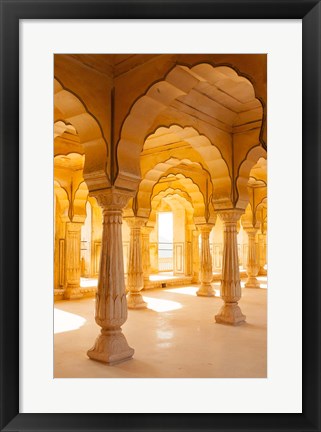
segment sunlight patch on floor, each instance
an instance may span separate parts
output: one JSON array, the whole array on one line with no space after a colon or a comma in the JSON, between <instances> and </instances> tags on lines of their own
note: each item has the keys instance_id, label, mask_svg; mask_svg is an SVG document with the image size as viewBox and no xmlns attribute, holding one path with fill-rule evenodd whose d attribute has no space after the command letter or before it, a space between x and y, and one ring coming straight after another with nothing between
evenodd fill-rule
<instances>
[{"instance_id":1,"label":"sunlight patch on floor","mask_svg":"<svg viewBox=\"0 0 321 432\"><path fill-rule=\"evenodd\" d=\"M174 301L154 298L143 296L144 301L148 303L148 308L157 312L164 312L176 310L182 308L182 304Z\"/></svg>"},{"instance_id":2,"label":"sunlight patch on floor","mask_svg":"<svg viewBox=\"0 0 321 432\"><path fill-rule=\"evenodd\" d=\"M81 327L85 324L86 320L82 317L78 315L60 310L61 309L54 308L54 333L56 334L70 331L79 329Z\"/></svg>"},{"instance_id":3,"label":"sunlight patch on floor","mask_svg":"<svg viewBox=\"0 0 321 432\"><path fill-rule=\"evenodd\" d=\"M165 291L171 293L183 294L188 295L194 296L198 295L196 293L198 289L198 287L180 287L176 288L168 289L164 290ZM215 295L219 297L220 295L220 289L215 286L213 286L215 284L212 284L214 291L215 291Z\"/></svg>"},{"instance_id":4,"label":"sunlight patch on floor","mask_svg":"<svg viewBox=\"0 0 321 432\"><path fill-rule=\"evenodd\" d=\"M184 294L191 295L195 296L196 295L197 287L178 287L180 288L176 288L168 289L164 290L164 291L172 293Z\"/></svg>"}]
</instances>

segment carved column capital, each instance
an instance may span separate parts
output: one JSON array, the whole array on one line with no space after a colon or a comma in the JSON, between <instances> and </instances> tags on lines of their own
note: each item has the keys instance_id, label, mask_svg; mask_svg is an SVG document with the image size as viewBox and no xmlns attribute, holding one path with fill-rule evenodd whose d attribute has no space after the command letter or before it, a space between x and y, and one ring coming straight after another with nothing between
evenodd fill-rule
<instances>
[{"instance_id":1,"label":"carved column capital","mask_svg":"<svg viewBox=\"0 0 321 432\"><path fill-rule=\"evenodd\" d=\"M201 234L206 233L206 234L208 233L209 234L214 226L213 224L204 224L200 225L197 225L197 229Z\"/></svg>"},{"instance_id":2,"label":"carved column capital","mask_svg":"<svg viewBox=\"0 0 321 432\"><path fill-rule=\"evenodd\" d=\"M146 223L146 219L145 218L135 217L125 217L127 218L123 218L126 222L129 227L129 228L133 229L136 228L140 228L144 227Z\"/></svg>"},{"instance_id":3,"label":"carved column capital","mask_svg":"<svg viewBox=\"0 0 321 432\"><path fill-rule=\"evenodd\" d=\"M245 227L244 229L248 235L249 236L255 236L258 231L258 228L252 227Z\"/></svg>"},{"instance_id":4,"label":"carved column capital","mask_svg":"<svg viewBox=\"0 0 321 432\"><path fill-rule=\"evenodd\" d=\"M244 210L236 209L231 209L229 210L219 211L219 214L222 220L225 224L236 224L244 212Z\"/></svg>"},{"instance_id":5,"label":"carved column capital","mask_svg":"<svg viewBox=\"0 0 321 432\"><path fill-rule=\"evenodd\" d=\"M154 228L155 227L144 225L141 229L142 236L147 236L149 237Z\"/></svg>"},{"instance_id":6,"label":"carved column capital","mask_svg":"<svg viewBox=\"0 0 321 432\"><path fill-rule=\"evenodd\" d=\"M98 202L99 206L103 208L103 210L107 209L108 210L122 210L128 203L129 199L133 197L133 192L125 190L114 188L108 188L110 189L105 189L98 191L90 192L90 196L94 196Z\"/></svg>"}]
</instances>

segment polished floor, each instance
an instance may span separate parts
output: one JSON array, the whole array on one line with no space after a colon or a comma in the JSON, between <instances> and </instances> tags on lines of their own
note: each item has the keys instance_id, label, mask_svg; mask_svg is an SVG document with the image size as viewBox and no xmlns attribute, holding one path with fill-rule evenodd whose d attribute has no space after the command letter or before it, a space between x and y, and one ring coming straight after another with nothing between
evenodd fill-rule
<instances>
[{"instance_id":1,"label":"polished floor","mask_svg":"<svg viewBox=\"0 0 321 432\"><path fill-rule=\"evenodd\" d=\"M146 310L129 310L128 319L122 328L128 342L136 351L132 360L111 366L87 359L86 352L92 345L100 330L94 319L94 298L72 301L64 301L55 303L54 378L181 378L263 378L267 376L267 294L265 278L260 278L262 289L243 289L243 295L240 305L247 318L247 323L237 327L216 324L213 317L220 309L222 301L219 297L207 298L196 296L197 286L144 291L144 298L150 308ZM213 284L218 296L220 284Z\"/></svg>"}]
</instances>

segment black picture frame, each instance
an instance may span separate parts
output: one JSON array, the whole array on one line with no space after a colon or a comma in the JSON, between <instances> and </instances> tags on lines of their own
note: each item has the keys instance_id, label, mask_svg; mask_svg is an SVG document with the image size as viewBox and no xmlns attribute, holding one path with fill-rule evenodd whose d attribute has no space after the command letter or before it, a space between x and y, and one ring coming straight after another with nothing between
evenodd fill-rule
<instances>
[{"instance_id":1,"label":"black picture frame","mask_svg":"<svg viewBox=\"0 0 321 432\"><path fill-rule=\"evenodd\" d=\"M320 108L321 28L321 5L318 1L300 0L279 0L249 1L238 0L203 1L174 0L169 2L144 0L122 1L61 1L0 0L1 10L1 119L0 173L1 187L0 227L1 239L0 247L1 279L0 303L1 313L1 391L0 395L1 413L0 425L2 431L124 431L228 431L320 431L320 416L321 412L320 385L321 370L320 353L321 344L320 321L321 312L320 295L320 271L321 267L320 246L320 201L321 143L320 138L321 112ZM84 414L19 414L19 185L19 19L94 19L98 18L122 19L140 18L205 19L302 19L303 31L303 282L303 414ZM285 313L294 316L285 306Z\"/></svg>"}]
</instances>

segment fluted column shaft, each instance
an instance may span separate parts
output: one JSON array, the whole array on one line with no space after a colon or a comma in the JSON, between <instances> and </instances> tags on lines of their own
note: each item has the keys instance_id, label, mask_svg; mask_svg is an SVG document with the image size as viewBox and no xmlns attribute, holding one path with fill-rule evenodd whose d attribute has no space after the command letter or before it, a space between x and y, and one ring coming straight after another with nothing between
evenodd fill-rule
<instances>
[{"instance_id":1,"label":"fluted column shaft","mask_svg":"<svg viewBox=\"0 0 321 432\"><path fill-rule=\"evenodd\" d=\"M241 211L237 210L230 210L219 213L224 224L224 241L223 256L222 269L221 292L221 296L224 301L224 304L219 312L215 317L216 322L220 323L236 325L243 323L246 317L242 313L240 307L238 306L238 302L241 298L241 289L238 258L237 237L237 222L241 215Z\"/></svg>"},{"instance_id":2,"label":"fluted column shaft","mask_svg":"<svg viewBox=\"0 0 321 432\"><path fill-rule=\"evenodd\" d=\"M142 219L137 218L126 218L126 221L130 228L130 242L128 266L128 280L127 287L129 292L127 296L127 300L128 308L133 309L141 309L147 307L140 292L143 288L144 284L143 273L142 246L141 237L141 228L146 222Z\"/></svg>"},{"instance_id":3,"label":"fluted column shaft","mask_svg":"<svg viewBox=\"0 0 321 432\"><path fill-rule=\"evenodd\" d=\"M90 358L110 364L117 363L131 358L134 352L128 345L126 338L122 333L121 327L127 319L127 304L125 290L123 257L122 236L121 226L122 222L122 209L128 201L129 197L122 193L114 190L110 190L105 193L95 195L97 200L103 211L103 225L100 268L98 282L98 290L96 296L96 303L95 318L96 322L101 328L101 334L98 336L94 345L87 353Z\"/></svg>"},{"instance_id":4,"label":"fluted column shaft","mask_svg":"<svg viewBox=\"0 0 321 432\"><path fill-rule=\"evenodd\" d=\"M266 269L264 267L266 263L266 234L259 234L259 263L260 267L259 271L259 275L266 275L267 273Z\"/></svg>"},{"instance_id":5,"label":"fluted column shaft","mask_svg":"<svg viewBox=\"0 0 321 432\"><path fill-rule=\"evenodd\" d=\"M74 299L82 297L83 295L80 290L81 262L81 229L82 223L76 222L66 222L66 266L65 270L66 278L66 286L64 296L67 299Z\"/></svg>"},{"instance_id":6,"label":"fluted column shaft","mask_svg":"<svg viewBox=\"0 0 321 432\"><path fill-rule=\"evenodd\" d=\"M149 282L149 278L151 270L150 267L150 233L152 232L153 228L148 226L143 226L141 230L142 240L142 259L143 271L144 285Z\"/></svg>"},{"instance_id":7,"label":"fluted column shaft","mask_svg":"<svg viewBox=\"0 0 321 432\"><path fill-rule=\"evenodd\" d=\"M199 283L200 262L199 240L199 238L200 234L198 230L194 230L193 232L192 243L193 267L193 277L192 281L195 283Z\"/></svg>"},{"instance_id":8,"label":"fluted column shaft","mask_svg":"<svg viewBox=\"0 0 321 432\"><path fill-rule=\"evenodd\" d=\"M204 296L211 297L216 295L211 284L213 278L212 267L212 259L210 251L209 235L213 226L211 225L203 225L197 227L201 233L201 243L200 266L200 279L201 285L197 293L198 296Z\"/></svg>"},{"instance_id":9,"label":"fluted column shaft","mask_svg":"<svg viewBox=\"0 0 321 432\"><path fill-rule=\"evenodd\" d=\"M259 282L256 277L259 271L259 264L257 258L255 239L256 234L258 230L255 228L245 228L248 235L248 245L247 266L246 270L247 272L248 278L245 284L245 287L250 288L260 288Z\"/></svg>"}]
</instances>

